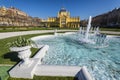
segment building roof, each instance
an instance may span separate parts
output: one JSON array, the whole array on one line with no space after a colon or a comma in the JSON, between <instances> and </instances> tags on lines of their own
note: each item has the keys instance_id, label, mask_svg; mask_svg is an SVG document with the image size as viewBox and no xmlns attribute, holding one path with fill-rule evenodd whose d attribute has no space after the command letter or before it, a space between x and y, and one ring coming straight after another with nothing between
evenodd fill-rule
<instances>
[{"instance_id":1,"label":"building roof","mask_svg":"<svg viewBox=\"0 0 120 80\"><path fill-rule=\"evenodd\" d=\"M62 12L66 12L67 11L64 7L62 8L61 8L59 12L61 13Z\"/></svg>"}]
</instances>

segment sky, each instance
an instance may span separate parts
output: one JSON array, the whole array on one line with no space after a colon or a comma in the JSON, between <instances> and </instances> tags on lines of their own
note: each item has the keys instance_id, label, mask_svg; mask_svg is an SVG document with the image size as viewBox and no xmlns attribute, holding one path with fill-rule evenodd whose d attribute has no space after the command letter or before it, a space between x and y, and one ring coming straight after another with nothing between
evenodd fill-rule
<instances>
[{"instance_id":1,"label":"sky","mask_svg":"<svg viewBox=\"0 0 120 80\"><path fill-rule=\"evenodd\" d=\"M70 12L70 15L74 17L75 16L80 16L80 18L81 20L86 19L90 16L92 16L93 17L103 13L105 13L114 9L115 8L119 8L120 6L120 0L0 0L0 6L10 7L11 6L15 7L25 12L29 15L33 17L38 17L43 19L47 19L49 17L56 17L58 13L59 10L63 7L68 11Z\"/></svg>"}]
</instances>

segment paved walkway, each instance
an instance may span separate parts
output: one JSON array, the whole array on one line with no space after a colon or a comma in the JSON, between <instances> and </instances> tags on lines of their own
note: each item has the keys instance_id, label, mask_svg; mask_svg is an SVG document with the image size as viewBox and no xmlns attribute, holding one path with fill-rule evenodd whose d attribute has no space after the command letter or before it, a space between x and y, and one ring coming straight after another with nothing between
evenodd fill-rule
<instances>
[{"instance_id":1,"label":"paved walkway","mask_svg":"<svg viewBox=\"0 0 120 80\"><path fill-rule=\"evenodd\" d=\"M2 39L16 36L23 35L34 34L43 33L54 32L54 30L36 30L34 31L28 31L14 32L10 32L0 33L0 39ZM120 34L120 32L106 31L101 31L101 33L114 34ZM59 30L56 32L59 32L64 31L62 32L67 31L79 31L77 30Z\"/></svg>"},{"instance_id":2,"label":"paved walkway","mask_svg":"<svg viewBox=\"0 0 120 80\"><path fill-rule=\"evenodd\" d=\"M115 35L113 34L117 34L120 35L120 32L115 31L117 32L113 31L99 31L102 33L111 34Z\"/></svg>"},{"instance_id":3,"label":"paved walkway","mask_svg":"<svg viewBox=\"0 0 120 80\"><path fill-rule=\"evenodd\" d=\"M2 39L16 36L23 35L34 34L43 33L54 32L54 30L36 30L34 31L27 31L15 32L10 32L0 33L0 39ZM58 32L65 31L78 31L76 30L58 30Z\"/></svg>"}]
</instances>

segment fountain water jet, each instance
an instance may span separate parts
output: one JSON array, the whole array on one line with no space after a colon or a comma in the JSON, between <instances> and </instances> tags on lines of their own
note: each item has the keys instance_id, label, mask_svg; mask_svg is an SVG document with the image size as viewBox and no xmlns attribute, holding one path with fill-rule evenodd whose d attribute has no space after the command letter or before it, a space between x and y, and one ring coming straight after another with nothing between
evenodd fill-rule
<instances>
[{"instance_id":1,"label":"fountain water jet","mask_svg":"<svg viewBox=\"0 0 120 80\"><path fill-rule=\"evenodd\" d=\"M91 21L92 17L90 15L87 27L87 30L85 35L85 39L88 40L89 32L91 25Z\"/></svg>"},{"instance_id":2,"label":"fountain water jet","mask_svg":"<svg viewBox=\"0 0 120 80\"><path fill-rule=\"evenodd\" d=\"M96 29L95 27L94 34L95 35L100 34L99 31L99 27L97 27Z\"/></svg>"},{"instance_id":3,"label":"fountain water jet","mask_svg":"<svg viewBox=\"0 0 120 80\"><path fill-rule=\"evenodd\" d=\"M105 38L108 37L104 34L99 33L99 27L94 27L94 34L90 34L89 31L91 31L92 32L90 28L91 28L91 24L92 18L90 15L89 19L86 31L83 29L85 27L80 27L79 32L80 36L78 37L80 37L79 40L80 43L84 43L93 44L94 47L97 48L101 48L109 46L108 45L108 40Z\"/></svg>"},{"instance_id":4,"label":"fountain water jet","mask_svg":"<svg viewBox=\"0 0 120 80\"><path fill-rule=\"evenodd\" d=\"M90 15L89 19L86 32L85 33L84 37L79 39L80 42L83 43L90 43L94 44L95 42L90 40L89 37L89 33L91 25L92 17ZM80 30L81 31L84 31L82 30L81 29L80 27Z\"/></svg>"}]
</instances>

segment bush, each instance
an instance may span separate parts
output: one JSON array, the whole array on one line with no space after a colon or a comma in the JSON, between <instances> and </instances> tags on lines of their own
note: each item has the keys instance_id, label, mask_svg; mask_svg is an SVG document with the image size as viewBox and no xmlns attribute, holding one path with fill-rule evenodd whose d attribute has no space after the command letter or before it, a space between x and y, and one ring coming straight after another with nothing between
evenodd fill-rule
<instances>
[{"instance_id":1,"label":"bush","mask_svg":"<svg viewBox=\"0 0 120 80\"><path fill-rule=\"evenodd\" d=\"M32 43L34 43L32 40L28 39L25 38L20 36L21 37L19 37L14 41L6 44L10 47L18 47L31 46Z\"/></svg>"}]
</instances>

